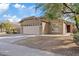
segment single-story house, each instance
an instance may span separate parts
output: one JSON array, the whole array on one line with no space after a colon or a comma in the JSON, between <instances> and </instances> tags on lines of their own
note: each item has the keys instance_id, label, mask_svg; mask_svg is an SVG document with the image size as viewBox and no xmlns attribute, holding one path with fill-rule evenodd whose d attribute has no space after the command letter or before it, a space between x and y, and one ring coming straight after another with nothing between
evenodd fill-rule
<instances>
[{"instance_id":1,"label":"single-story house","mask_svg":"<svg viewBox=\"0 0 79 59\"><path fill-rule=\"evenodd\" d=\"M40 17L36 17L32 16L34 17L29 17L25 18L20 21L21 27L21 33L24 34L62 34L73 33L73 32L75 29L76 28L74 23L69 22L61 19L56 19L50 20L50 22L44 18Z\"/></svg>"}]
</instances>

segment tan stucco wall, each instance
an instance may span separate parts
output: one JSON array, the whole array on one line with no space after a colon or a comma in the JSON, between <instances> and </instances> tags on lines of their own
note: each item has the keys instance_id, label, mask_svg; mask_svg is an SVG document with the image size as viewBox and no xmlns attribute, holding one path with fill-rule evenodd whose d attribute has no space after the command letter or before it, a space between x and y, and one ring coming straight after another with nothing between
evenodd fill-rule
<instances>
[{"instance_id":1,"label":"tan stucco wall","mask_svg":"<svg viewBox=\"0 0 79 59\"><path fill-rule=\"evenodd\" d=\"M58 27L57 31L52 31L50 26L49 22L45 21L41 21L32 19L33 20L26 20L21 23L22 26L35 26L40 25L40 29L39 27L40 31L40 34L66 34L67 32L66 25L63 20L59 19L61 20L58 19L56 20L57 19L53 20L50 21L53 27L53 25L56 26L54 25L58 26ZM71 32L73 32L73 30L74 26L71 24L70 23L71 27Z\"/></svg>"},{"instance_id":2,"label":"tan stucco wall","mask_svg":"<svg viewBox=\"0 0 79 59\"><path fill-rule=\"evenodd\" d=\"M63 21L62 20L51 20L50 23L46 21L44 21L42 22L42 32L43 34L63 34ZM58 26L57 31L54 30L52 30L52 28L53 26ZM54 27L54 29L57 29ZM51 23L51 24L50 24Z\"/></svg>"},{"instance_id":3,"label":"tan stucco wall","mask_svg":"<svg viewBox=\"0 0 79 59\"><path fill-rule=\"evenodd\" d=\"M75 29L76 31L74 23L73 26L71 23L71 30L70 28L72 34Z\"/></svg>"},{"instance_id":4,"label":"tan stucco wall","mask_svg":"<svg viewBox=\"0 0 79 59\"><path fill-rule=\"evenodd\" d=\"M49 23L43 22L42 23L42 29L41 27L42 31L41 29L42 33L43 34L49 34L50 32L50 27Z\"/></svg>"},{"instance_id":5,"label":"tan stucco wall","mask_svg":"<svg viewBox=\"0 0 79 59\"><path fill-rule=\"evenodd\" d=\"M66 24L63 22L63 34L66 34L67 32Z\"/></svg>"},{"instance_id":6,"label":"tan stucco wall","mask_svg":"<svg viewBox=\"0 0 79 59\"><path fill-rule=\"evenodd\" d=\"M72 33L73 33L73 32L75 29L75 24L67 22L66 24L64 21L63 25L64 24L63 30L63 34ZM66 25L70 25L70 32L67 32L67 28Z\"/></svg>"},{"instance_id":7,"label":"tan stucco wall","mask_svg":"<svg viewBox=\"0 0 79 59\"><path fill-rule=\"evenodd\" d=\"M56 29L58 30L54 30L51 32L56 34L57 33L58 34L62 34L63 32L63 21L61 20L53 20L51 21L52 25L52 26L57 26ZM54 27L54 28L55 28L56 27Z\"/></svg>"}]
</instances>

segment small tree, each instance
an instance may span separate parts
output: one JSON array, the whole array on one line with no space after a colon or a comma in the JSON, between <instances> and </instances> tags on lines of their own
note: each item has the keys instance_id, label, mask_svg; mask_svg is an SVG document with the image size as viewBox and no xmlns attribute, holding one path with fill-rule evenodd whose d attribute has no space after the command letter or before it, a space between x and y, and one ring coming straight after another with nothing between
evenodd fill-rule
<instances>
[{"instance_id":1,"label":"small tree","mask_svg":"<svg viewBox=\"0 0 79 59\"><path fill-rule=\"evenodd\" d=\"M4 30L5 28L7 33L8 33L12 32L13 26L10 21L6 20L8 21L6 21L2 24L4 24L3 28L4 26Z\"/></svg>"},{"instance_id":2,"label":"small tree","mask_svg":"<svg viewBox=\"0 0 79 59\"><path fill-rule=\"evenodd\" d=\"M70 14L69 18L70 17L73 18L76 24L77 29L79 30L79 26L78 21L76 15L78 15L79 13L79 4L77 3L45 3L41 4L36 4L36 10L39 9L41 9L43 14L45 14L43 16L49 19L49 21L53 19L57 19L63 17L64 13L65 15ZM73 15L71 15L72 12Z\"/></svg>"}]
</instances>

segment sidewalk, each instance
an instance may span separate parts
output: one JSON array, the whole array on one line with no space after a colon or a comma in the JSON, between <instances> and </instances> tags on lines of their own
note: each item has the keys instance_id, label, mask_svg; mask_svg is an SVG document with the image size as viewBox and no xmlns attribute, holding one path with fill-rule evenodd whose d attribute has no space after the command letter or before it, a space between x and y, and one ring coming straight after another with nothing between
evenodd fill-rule
<instances>
[{"instance_id":1,"label":"sidewalk","mask_svg":"<svg viewBox=\"0 0 79 59\"><path fill-rule=\"evenodd\" d=\"M42 51L37 49L30 48L18 45L13 44L3 43L0 42L0 55L3 54L1 55L12 56L60 56L57 54L51 53L46 51Z\"/></svg>"}]
</instances>

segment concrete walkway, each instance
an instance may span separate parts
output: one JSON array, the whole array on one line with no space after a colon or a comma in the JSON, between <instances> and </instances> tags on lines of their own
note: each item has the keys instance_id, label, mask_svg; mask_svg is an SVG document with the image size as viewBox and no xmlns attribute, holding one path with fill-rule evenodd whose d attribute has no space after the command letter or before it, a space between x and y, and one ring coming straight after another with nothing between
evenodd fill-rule
<instances>
[{"instance_id":1,"label":"concrete walkway","mask_svg":"<svg viewBox=\"0 0 79 59\"><path fill-rule=\"evenodd\" d=\"M35 49L31 48L18 45L8 43L4 43L0 42L0 55L9 56L60 56L57 54L51 53L46 51L38 50L40 49Z\"/></svg>"}]
</instances>

